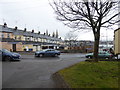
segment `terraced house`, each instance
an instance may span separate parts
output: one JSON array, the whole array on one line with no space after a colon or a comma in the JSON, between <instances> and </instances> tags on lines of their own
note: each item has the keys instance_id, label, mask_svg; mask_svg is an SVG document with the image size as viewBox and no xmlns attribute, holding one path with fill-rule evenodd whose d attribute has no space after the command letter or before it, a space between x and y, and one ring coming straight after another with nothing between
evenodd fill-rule
<instances>
[{"instance_id":1,"label":"terraced house","mask_svg":"<svg viewBox=\"0 0 120 90\"><path fill-rule=\"evenodd\" d=\"M57 37L60 37L58 36L58 32L56 30L56 35L55 33L51 36L50 37L50 33L49 35L47 30L46 33L42 34L41 35L40 31L37 33L35 33L33 29L31 32L26 30L26 28L23 30L18 29L17 27L13 28L11 28L7 27L7 25L5 22L4 25L0 25L0 36L2 48L3 48L13 51L35 51L43 49L51 48L52 49L58 49L64 45L64 43L62 39Z\"/></svg>"},{"instance_id":2,"label":"terraced house","mask_svg":"<svg viewBox=\"0 0 120 90\"><path fill-rule=\"evenodd\" d=\"M116 55L120 54L120 28L119 28L115 30L114 33L114 49L115 55Z\"/></svg>"}]
</instances>

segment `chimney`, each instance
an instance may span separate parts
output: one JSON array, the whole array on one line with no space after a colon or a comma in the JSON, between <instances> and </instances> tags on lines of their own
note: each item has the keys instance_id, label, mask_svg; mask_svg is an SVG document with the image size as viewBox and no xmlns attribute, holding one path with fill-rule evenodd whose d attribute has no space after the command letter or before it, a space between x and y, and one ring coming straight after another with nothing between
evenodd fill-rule
<instances>
[{"instance_id":1,"label":"chimney","mask_svg":"<svg viewBox=\"0 0 120 90\"><path fill-rule=\"evenodd\" d=\"M4 28L7 27L6 21L3 26Z\"/></svg>"},{"instance_id":2,"label":"chimney","mask_svg":"<svg viewBox=\"0 0 120 90\"><path fill-rule=\"evenodd\" d=\"M33 28L32 33L34 33L34 29Z\"/></svg>"},{"instance_id":3,"label":"chimney","mask_svg":"<svg viewBox=\"0 0 120 90\"><path fill-rule=\"evenodd\" d=\"M28 29L24 28L24 32L26 32L26 30Z\"/></svg>"},{"instance_id":4,"label":"chimney","mask_svg":"<svg viewBox=\"0 0 120 90\"><path fill-rule=\"evenodd\" d=\"M46 30L46 35L48 35L48 30Z\"/></svg>"},{"instance_id":5,"label":"chimney","mask_svg":"<svg viewBox=\"0 0 120 90\"><path fill-rule=\"evenodd\" d=\"M17 30L18 28L19 27L15 26L14 30Z\"/></svg>"},{"instance_id":6,"label":"chimney","mask_svg":"<svg viewBox=\"0 0 120 90\"><path fill-rule=\"evenodd\" d=\"M56 30L56 38L58 38L58 30Z\"/></svg>"},{"instance_id":7,"label":"chimney","mask_svg":"<svg viewBox=\"0 0 120 90\"><path fill-rule=\"evenodd\" d=\"M40 34L40 31L38 31L38 34Z\"/></svg>"},{"instance_id":8,"label":"chimney","mask_svg":"<svg viewBox=\"0 0 120 90\"><path fill-rule=\"evenodd\" d=\"M55 33L53 31L52 37L55 37Z\"/></svg>"}]
</instances>

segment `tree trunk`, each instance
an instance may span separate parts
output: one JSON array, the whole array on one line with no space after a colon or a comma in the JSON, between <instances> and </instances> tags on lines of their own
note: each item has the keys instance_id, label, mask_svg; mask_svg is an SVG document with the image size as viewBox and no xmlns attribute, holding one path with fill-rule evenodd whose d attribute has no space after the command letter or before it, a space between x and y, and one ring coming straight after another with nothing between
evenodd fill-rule
<instances>
[{"instance_id":1,"label":"tree trunk","mask_svg":"<svg viewBox=\"0 0 120 90\"><path fill-rule=\"evenodd\" d=\"M94 42L95 40L94 45L94 53L93 57L95 62L98 62L98 56L99 46L99 42L100 36L97 32L95 35L95 37Z\"/></svg>"}]
</instances>

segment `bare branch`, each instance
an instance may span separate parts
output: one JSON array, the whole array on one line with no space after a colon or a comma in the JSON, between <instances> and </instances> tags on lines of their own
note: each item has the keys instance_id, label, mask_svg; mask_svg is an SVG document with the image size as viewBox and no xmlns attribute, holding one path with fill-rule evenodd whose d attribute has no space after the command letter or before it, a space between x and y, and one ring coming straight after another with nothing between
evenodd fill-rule
<instances>
[{"instance_id":1,"label":"bare branch","mask_svg":"<svg viewBox=\"0 0 120 90\"><path fill-rule=\"evenodd\" d=\"M108 22L109 22L114 18L119 15L120 15L120 12L116 14L111 17L100 25L103 25Z\"/></svg>"}]
</instances>

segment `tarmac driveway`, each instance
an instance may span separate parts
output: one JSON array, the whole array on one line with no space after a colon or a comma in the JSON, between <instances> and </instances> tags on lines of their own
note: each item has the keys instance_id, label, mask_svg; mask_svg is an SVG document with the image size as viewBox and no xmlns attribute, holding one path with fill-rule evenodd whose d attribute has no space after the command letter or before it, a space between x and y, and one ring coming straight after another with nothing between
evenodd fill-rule
<instances>
[{"instance_id":1,"label":"tarmac driveway","mask_svg":"<svg viewBox=\"0 0 120 90\"><path fill-rule=\"evenodd\" d=\"M3 62L2 65L2 87L5 88L56 88L55 84L51 77L51 75L59 70L72 65L81 61L85 61L84 54L63 54L58 58L53 57L41 58L34 58L34 56L32 55L22 55L22 58L20 62Z\"/></svg>"}]
</instances>

